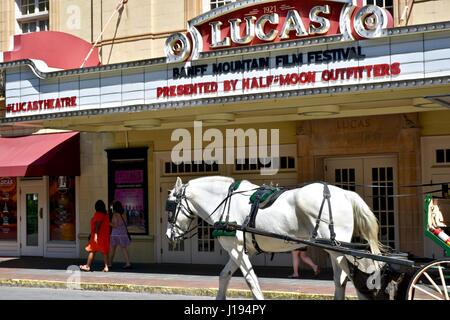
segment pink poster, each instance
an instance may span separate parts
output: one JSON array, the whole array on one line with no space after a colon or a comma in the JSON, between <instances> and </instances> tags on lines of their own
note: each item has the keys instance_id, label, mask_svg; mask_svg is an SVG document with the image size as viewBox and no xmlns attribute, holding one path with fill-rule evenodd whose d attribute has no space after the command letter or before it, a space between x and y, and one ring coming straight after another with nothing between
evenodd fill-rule
<instances>
[{"instance_id":1,"label":"pink poster","mask_svg":"<svg viewBox=\"0 0 450 320\"><path fill-rule=\"evenodd\" d=\"M122 204L124 208L127 218L127 222L128 229L130 233L145 233L144 204L144 188L121 188L115 190L114 199L119 200Z\"/></svg>"},{"instance_id":2,"label":"pink poster","mask_svg":"<svg viewBox=\"0 0 450 320\"><path fill-rule=\"evenodd\" d=\"M119 170L115 172L115 184L142 184L144 181L144 174L143 170Z\"/></svg>"},{"instance_id":3,"label":"pink poster","mask_svg":"<svg viewBox=\"0 0 450 320\"><path fill-rule=\"evenodd\" d=\"M4 240L11 241L17 241L17 179L14 177L0 177L0 241Z\"/></svg>"},{"instance_id":4,"label":"pink poster","mask_svg":"<svg viewBox=\"0 0 450 320\"><path fill-rule=\"evenodd\" d=\"M108 200L111 205L114 200L120 201L124 209L124 213L127 218L127 224L128 230L131 235L147 235L149 231L148 224L148 211L147 158L147 148L129 148L125 149L115 149L107 150L108 154Z\"/></svg>"}]
</instances>

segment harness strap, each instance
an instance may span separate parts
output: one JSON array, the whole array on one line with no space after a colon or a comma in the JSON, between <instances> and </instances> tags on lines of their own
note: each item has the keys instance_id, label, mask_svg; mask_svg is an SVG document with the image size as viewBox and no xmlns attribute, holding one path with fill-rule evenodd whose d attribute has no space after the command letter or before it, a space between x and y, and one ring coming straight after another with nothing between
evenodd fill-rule
<instances>
[{"instance_id":1,"label":"harness strap","mask_svg":"<svg viewBox=\"0 0 450 320\"><path fill-rule=\"evenodd\" d=\"M321 216L322 218L323 208L326 200L328 206L329 216L329 220L330 240L334 243L335 243L336 233L335 235L334 227L334 223L332 213L331 203L330 199L331 197L331 193L329 189L328 184L324 182L321 183L324 185L323 196L323 198L317 219L316 220L316 224L312 234L312 239L316 239L318 235L318 230L321 220L322 222Z\"/></svg>"},{"instance_id":2,"label":"harness strap","mask_svg":"<svg viewBox=\"0 0 450 320\"><path fill-rule=\"evenodd\" d=\"M252 205L250 214L249 225L251 227L255 227L256 216L259 208L259 204L261 200L260 196L258 195L255 202ZM252 237L252 243L258 253L259 254L265 252L263 251L262 251L257 242L254 233L251 233Z\"/></svg>"},{"instance_id":3,"label":"harness strap","mask_svg":"<svg viewBox=\"0 0 450 320\"><path fill-rule=\"evenodd\" d=\"M246 242L246 231L247 227L255 228L256 217L259 209L260 203L264 194L256 191L254 200L251 207L249 215L246 218L243 224L244 249L244 253L248 253ZM257 254L266 253L265 251L260 248L256 239L255 233L251 232L252 239L252 243L254 247L257 252ZM274 254L272 251L271 256L271 262L274 258ZM265 189L264 185L257 190L263 190Z\"/></svg>"},{"instance_id":4,"label":"harness strap","mask_svg":"<svg viewBox=\"0 0 450 320\"><path fill-rule=\"evenodd\" d=\"M219 221L221 222L224 220L222 220L225 213L226 210L227 212L227 216L226 214L225 222L228 223L229 221L229 217L231 202L231 197L233 194L239 187L242 181L234 181L229 187L226 198L225 198L219 206L225 201Z\"/></svg>"},{"instance_id":5,"label":"harness strap","mask_svg":"<svg viewBox=\"0 0 450 320\"><path fill-rule=\"evenodd\" d=\"M333 243L335 243L336 233L335 235L334 226L334 222L332 212L331 204L330 197L331 199L331 194L329 188L327 184L324 184L324 196L326 199L328 204L329 214L329 222L330 238Z\"/></svg>"}]
</instances>

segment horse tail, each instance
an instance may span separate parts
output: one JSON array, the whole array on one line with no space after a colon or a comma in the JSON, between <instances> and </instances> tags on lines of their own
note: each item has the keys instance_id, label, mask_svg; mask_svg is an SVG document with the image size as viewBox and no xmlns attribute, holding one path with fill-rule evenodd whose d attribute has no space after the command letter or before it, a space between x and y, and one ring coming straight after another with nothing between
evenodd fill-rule
<instances>
[{"instance_id":1,"label":"horse tail","mask_svg":"<svg viewBox=\"0 0 450 320\"><path fill-rule=\"evenodd\" d=\"M384 249L384 245L380 243L378 239L379 225L377 219L369 207L366 203L356 192L350 191L346 191L345 195L348 200L352 203L354 215L354 224L356 232L365 239L368 243L373 254L380 254Z\"/></svg>"}]
</instances>

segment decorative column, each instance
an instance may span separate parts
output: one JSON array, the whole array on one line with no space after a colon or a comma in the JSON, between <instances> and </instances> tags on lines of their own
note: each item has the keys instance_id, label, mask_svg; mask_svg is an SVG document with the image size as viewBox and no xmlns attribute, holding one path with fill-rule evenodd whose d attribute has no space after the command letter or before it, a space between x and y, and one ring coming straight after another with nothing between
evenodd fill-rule
<instances>
[{"instance_id":1,"label":"decorative column","mask_svg":"<svg viewBox=\"0 0 450 320\"><path fill-rule=\"evenodd\" d=\"M296 132L297 140L297 179L299 183L304 182L312 181L314 177L314 161L312 153L311 132L311 125L310 121L302 121L297 123L297 134Z\"/></svg>"},{"instance_id":2,"label":"decorative column","mask_svg":"<svg viewBox=\"0 0 450 320\"><path fill-rule=\"evenodd\" d=\"M202 1L200 0L185 0L185 14L186 22L199 15L202 13Z\"/></svg>"},{"instance_id":3,"label":"decorative column","mask_svg":"<svg viewBox=\"0 0 450 320\"><path fill-rule=\"evenodd\" d=\"M416 187L410 188L400 187L398 192L401 194L417 194L417 196L407 197L400 197L398 202L399 206L398 223L400 248L404 251L408 251L420 256L423 256L424 240L422 223L423 219L422 210L422 196L420 195L421 189ZM417 114L403 114L402 127L399 132L398 141L399 155L398 176L399 186L412 185L420 184L421 180L420 149L420 129L417 124L419 119Z\"/></svg>"},{"instance_id":4,"label":"decorative column","mask_svg":"<svg viewBox=\"0 0 450 320\"><path fill-rule=\"evenodd\" d=\"M66 14L66 12L61 12L61 8L60 3L62 1L56 0L50 0L49 3L49 7L51 8L49 11L49 30L54 31L61 31L61 21L60 17L64 14Z\"/></svg>"}]
</instances>

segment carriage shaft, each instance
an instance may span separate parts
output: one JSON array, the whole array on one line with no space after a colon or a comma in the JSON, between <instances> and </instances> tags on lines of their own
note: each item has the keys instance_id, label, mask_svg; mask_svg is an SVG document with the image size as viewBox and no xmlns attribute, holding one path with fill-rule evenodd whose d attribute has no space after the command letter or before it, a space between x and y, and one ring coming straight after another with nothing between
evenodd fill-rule
<instances>
[{"instance_id":1,"label":"carriage shaft","mask_svg":"<svg viewBox=\"0 0 450 320\"><path fill-rule=\"evenodd\" d=\"M344 247L341 245L331 245L332 241L327 239L318 239L312 240L300 239L260 230L250 227L245 227L240 225L234 224L226 224L225 228L228 230L236 230L257 235L279 239L284 241L297 243L332 251L341 253L353 256L356 258L368 258L376 261L385 262L389 264L402 265L402 266L413 267L415 266L415 262L411 260L401 259L385 256L373 254L369 252L357 249L351 249ZM317 241L324 242L330 242L330 244L320 243Z\"/></svg>"}]
</instances>

